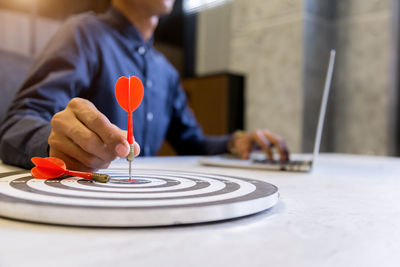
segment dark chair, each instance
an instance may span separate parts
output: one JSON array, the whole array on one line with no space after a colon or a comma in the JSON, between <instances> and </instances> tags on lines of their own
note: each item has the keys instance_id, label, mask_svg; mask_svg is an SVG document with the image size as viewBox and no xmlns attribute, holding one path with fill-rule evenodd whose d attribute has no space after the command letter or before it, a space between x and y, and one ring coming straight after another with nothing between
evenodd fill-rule
<instances>
[{"instance_id":1,"label":"dark chair","mask_svg":"<svg viewBox=\"0 0 400 267\"><path fill-rule=\"evenodd\" d=\"M31 58L24 56L11 52L0 50L0 123L2 122L7 111L17 91L22 84L29 70L32 60Z\"/></svg>"}]
</instances>

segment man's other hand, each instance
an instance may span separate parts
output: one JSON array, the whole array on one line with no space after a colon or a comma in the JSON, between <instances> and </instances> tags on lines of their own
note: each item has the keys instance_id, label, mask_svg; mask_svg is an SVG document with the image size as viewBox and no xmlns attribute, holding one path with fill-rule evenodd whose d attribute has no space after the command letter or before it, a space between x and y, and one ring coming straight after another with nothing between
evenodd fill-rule
<instances>
[{"instance_id":1,"label":"man's other hand","mask_svg":"<svg viewBox=\"0 0 400 267\"><path fill-rule=\"evenodd\" d=\"M261 129L247 133L243 131L238 131L233 134L231 139L228 144L228 150L232 153L238 156L243 159L248 159L253 148L257 146L263 150L266 154L269 160L274 161L273 152L272 148L275 148L279 154L281 161L289 161L289 151L286 143L284 139L278 135L274 134L267 130L259 130Z\"/></svg>"}]
</instances>

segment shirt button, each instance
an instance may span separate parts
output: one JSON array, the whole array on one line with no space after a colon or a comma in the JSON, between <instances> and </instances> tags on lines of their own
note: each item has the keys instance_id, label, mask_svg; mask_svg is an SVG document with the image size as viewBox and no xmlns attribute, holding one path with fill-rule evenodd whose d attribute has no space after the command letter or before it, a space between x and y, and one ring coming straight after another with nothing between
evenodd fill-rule
<instances>
[{"instance_id":1,"label":"shirt button","mask_svg":"<svg viewBox=\"0 0 400 267\"><path fill-rule=\"evenodd\" d=\"M149 122L153 120L153 113L152 112L148 112L147 115L147 119Z\"/></svg>"},{"instance_id":2,"label":"shirt button","mask_svg":"<svg viewBox=\"0 0 400 267\"><path fill-rule=\"evenodd\" d=\"M144 55L146 52L146 48L144 46L140 46L138 49L138 53L141 55Z\"/></svg>"},{"instance_id":3,"label":"shirt button","mask_svg":"<svg viewBox=\"0 0 400 267\"><path fill-rule=\"evenodd\" d=\"M151 88L152 86L152 81L151 80L147 80L146 83L147 88Z\"/></svg>"}]
</instances>

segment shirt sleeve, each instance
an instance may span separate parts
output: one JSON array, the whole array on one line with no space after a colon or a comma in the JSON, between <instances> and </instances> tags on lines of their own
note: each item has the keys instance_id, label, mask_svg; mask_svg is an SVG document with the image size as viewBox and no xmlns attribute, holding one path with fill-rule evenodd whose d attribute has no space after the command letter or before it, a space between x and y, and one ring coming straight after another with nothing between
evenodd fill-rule
<instances>
[{"instance_id":1,"label":"shirt sleeve","mask_svg":"<svg viewBox=\"0 0 400 267\"><path fill-rule=\"evenodd\" d=\"M179 155L209 155L225 153L227 152L227 145L230 135L214 136L204 134L192 111L188 105L186 95L178 79L177 79L172 102L172 109L173 109L171 121L167 134L167 139L172 146L173 146Z\"/></svg>"},{"instance_id":2,"label":"shirt sleeve","mask_svg":"<svg viewBox=\"0 0 400 267\"><path fill-rule=\"evenodd\" d=\"M90 86L94 65L87 63L96 60L91 60L92 54L89 42L83 28L78 27L77 17L64 25L55 35L33 65L27 78L15 97L0 128L0 156L4 163L20 166L26 168L32 168L31 157L38 156L44 157L48 155L48 139L51 129L50 121L53 115L66 107L71 98L78 96L86 88Z\"/></svg>"}]
</instances>

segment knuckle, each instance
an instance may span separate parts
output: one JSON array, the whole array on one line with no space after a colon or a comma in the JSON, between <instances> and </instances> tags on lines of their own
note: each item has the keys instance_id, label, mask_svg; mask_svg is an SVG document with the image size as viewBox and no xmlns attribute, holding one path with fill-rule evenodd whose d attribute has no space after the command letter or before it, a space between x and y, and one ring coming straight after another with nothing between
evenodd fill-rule
<instances>
[{"instance_id":1,"label":"knuckle","mask_svg":"<svg viewBox=\"0 0 400 267\"><path fill-rule=\"evenodd\" d=\"M60 148L62 144L57 136L53 131L49 136L48 141L49 146L53 148Z\"/></svg>"},{"instance_id":2,"label":"knuckle","mask_svg":"<svg viewBox=\"0 0 400 267\"><path fill-rule=\"evenodd\" d=\"M69 102L67 106L67 107L71 108L75 108L81 106L85 101L84 99L77 97L73 98L69 101Z\"/></svg>"},{"instance_id":3,"label":"knuckle","mask_svg":"<svg viewBox=\"0 0 400 267\"><path fill-rule=\"evenodd\" d=\"M49 136L48 139L49 142L54 140L56 138L56 134L52 131L51 131Z\"/></svg>"},{"instance_id":4,"label":"knuckle","mask_svg":"<svg viewBox=\"0 0 400 267\"><path fill-rule=\"evenodd\" d=\"M77 98L73 98L68 102L67 107L67 108L71 108L73 109L80 105L81 101L81 99L76 97Z\"/></svg>"},{"instance_id":5,"label":"knuckle","mask_svg":"<svg viewBox=\"0 0 400 267\"><path fill-rule=\"evenodd\" d=\"M64 111L60 111L53 115L53 116L51 120L51 126L52 128L56 128L62 124L65 111L64 113Z\"/></svg>"},{"instance_id":6,"label":"knuckle","mask_svg":"<svg viewBox=\"0 0 400 267\"><path fill-rule=\"evenodd\" d=\"M281 147L286 147L286 143L285 139L280 136L277 136L277 141Z\"/></svg>"},{"instance_id":7,"label":"knuckle","mask_svg":"<svg viewBox=\"0 0 400 267\"><path fill-rule=\"evenodd\" d=\"M85 107L94 107L93 103L90 102L90 101L83 98L77 97L73 98L72 98L67 105L67 109L78 110L79 110Z\"/></svg>"},{"instance_id":8,"label":"knuckle","mask_svg":"<svg viewBox=\"0 0 400 267\"><path fill-rule=\"evenodd\" d=\"M105 119L105 115L101 114L103 113L97 112L93 112L91 113L89 118L92 122L96 124L100 124L104 123Z\"/></svg>"}]
</instances>

